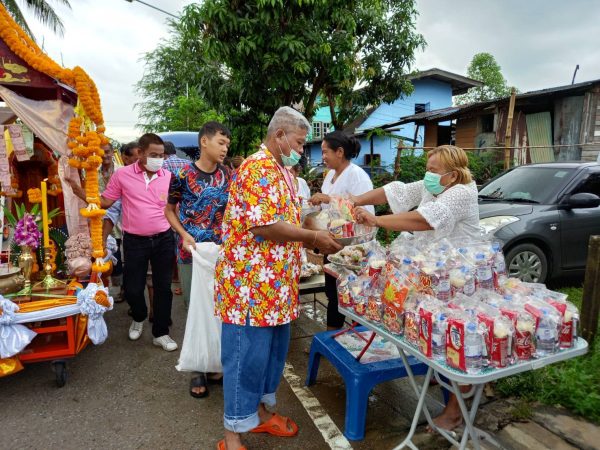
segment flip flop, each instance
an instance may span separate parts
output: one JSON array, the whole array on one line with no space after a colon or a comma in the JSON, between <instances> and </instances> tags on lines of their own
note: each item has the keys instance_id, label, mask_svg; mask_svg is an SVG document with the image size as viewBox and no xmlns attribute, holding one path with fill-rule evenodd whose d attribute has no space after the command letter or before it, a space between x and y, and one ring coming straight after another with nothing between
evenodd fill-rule
<instances>
[{"instance_id":1,"label":"flip flop","mask_svg":"<svg viewBox=\"0 0 600 450\"><path fill-rule=\"evenodd\" d=\"M225 442L226 441L222 440L218 442L217 446L217 450L226 450ZM247 450L245 446L242 446L237 449L238 450Z\"/></svg>"},{"instance_id":2,"label":"flip flop","mask_svg":"<svg viewBox=\"0 0 600 450\"><path fill-rule=\"evenodd\" d=\"M223 376L222 376L219 378L212 378L208 376L206 376L207 383L210 384L219 385L223 385Z\"/></svg>"},{"instance_id":3,"label":"flip flop","mask_svg":"<svg viewBox=\"0 0 600 450\"><path fill-rule=\"evenodd\" d=\"M189 392L192 397L197 398L203 398L208 397L209 393L207 385L206 376L202 374L192 378L190 381L190 387ZM205 387L205 391L203 393L193 392L193 388Z\"/></svg>"},{"instance_id":4,"label":"flip flop","mask_svg":"<svg viewBox=\"0 0 600 450\"><path fill-rule=\"evenodd\" d=\"M290 437L295 436L298 432L298 426L294 421L287 417L274 413L272 417L267 421L251 430L252 433L267 433L275 436L284 437ZM292 428L290 432L288 428Z\"/></svg>"}]
</instances>

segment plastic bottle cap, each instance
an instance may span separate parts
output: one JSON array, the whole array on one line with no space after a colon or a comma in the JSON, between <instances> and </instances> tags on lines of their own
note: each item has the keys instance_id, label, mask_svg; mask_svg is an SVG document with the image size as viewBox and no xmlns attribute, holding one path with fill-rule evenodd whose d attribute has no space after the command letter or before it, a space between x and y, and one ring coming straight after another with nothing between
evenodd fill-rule
<instances>
[{"instance_id":1,"label":"plastic bottle cap","mask_svg":"<svg viewBox=\"0 0 600 450\"><path fill-rule=\"evenodd\" d=\"M475 332L477 331L477 327L475 323L471 322L467 325L467 331L471 332Z\"/></svg>"},{"instance_id":2,"label":"plastic bottle cap","mask_svg":"<svg viewBox=\"0 0 600 450\"><path fill-rule=\"evenodd\" d=\"M483 260L485 259L485 255L483 253L480 253L476 254L476 259L479 260Z\"/></svg>"},{"instance_id":3,"label":"plastic bottle cap","mask_svg":"<svg viewBox=\"0 0 600 450\"><path fill-rule=\"evenodd\" d=\"M445 263L443 261L439 261L436 263L436 267L440 268L445 266Z\"/></svg>"},{"instance_id":4,"label":"plastic bottle cap","mask_svg":"<svg viewBox=\"0 0 600 450\"><path fill-rule=\"evenodd\" d=\"M409 258L404 258L402 262L404 262L402 263L408 265L412 263L412 260Z\"/></svg>"}]
</instances>

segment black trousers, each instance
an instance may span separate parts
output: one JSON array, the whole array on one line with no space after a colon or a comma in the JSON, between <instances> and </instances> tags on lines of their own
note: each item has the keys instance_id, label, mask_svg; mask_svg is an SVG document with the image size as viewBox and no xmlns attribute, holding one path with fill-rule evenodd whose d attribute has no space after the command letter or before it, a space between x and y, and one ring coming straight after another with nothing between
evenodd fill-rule
<instances>
[{"instance_id":1,"label":"black trousers","mask_svg":"<svg viewBox=\"0 0 600 450\"><path fill-rule=\"evenodd\" d=\"M153 322L152 333L154 337L159 337L169 333L169 321L171 316L172 300L171 284L173 268L173 258L174 238L171 229L153 236L140 236L124 232L123 243L123 249L126 263L124 267L124 285L125 297L131 309L133 321L142 322L147 318L148 314L144 293L149 261L152 266L152 279L154 291L153 304Z\"/></svg>"},{"instance_id":2,"label":"black trousers","mask_svg":"<svg viewBox=\"0 0 600 450\"><path fill-rule=\"evenodd\" d=\"M337 291L336 278L326 273L325 274L325 292L328 300L327 311L327 327L336 328L343 328L345 321L345 316L338 312L338 296Z\"/></svg>"}]
</instances>

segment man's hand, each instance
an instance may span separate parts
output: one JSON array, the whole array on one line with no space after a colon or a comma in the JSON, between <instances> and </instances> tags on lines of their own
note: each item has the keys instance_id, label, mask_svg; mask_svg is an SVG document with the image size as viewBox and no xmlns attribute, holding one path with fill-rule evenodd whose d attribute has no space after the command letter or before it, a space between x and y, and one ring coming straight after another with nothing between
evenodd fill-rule
<instances>
[{"instance_id":1,"label":"man's hand","mask_svg":"<svg viewBox=\"0 0 600 450\"><path fill-rule=\"evenodd\" d=\"M315 231L315 236L313 240L314 244L312 244L312 248L317 248L321 253L326 254L332 254L336 253L344 247L333 239L333 235L327 231Z\"/></svg>"},{"instance_id":2,"label":"man's hand","mask_svg":"<svg viewBox=\"0 0 600 450\"><path fill-rule=\"evenodd\" d=\"M190 252L191 252L190 247L195 250L196 248L196 243L194 239L189 233L185 233L182 237L182 247L185 251Z\"/></svg>"},{"instance_id":3,"label":"man's hand","mask_svg":"<svg viewBox=\"0 0 600 450\"><path fill-rule=\"evenodd\" d=\"M354 215L358 223L361 224L370 226L375 227L377 226L377 217L364 209L364 208L359 207L354 209Z\"/></svg>"},{"instance_id":4,"label":"man's hand","mask_svg":"<svg viewBox=\"0 0 600 450\"><path fill-rule=\"evenodd\" d=\"M323 203L327 204L330 202L330 198L328 195L321 193L317 193L312 196L308 201L312 204L316 206L323 204Z\"/></svg>"}]
</instances>

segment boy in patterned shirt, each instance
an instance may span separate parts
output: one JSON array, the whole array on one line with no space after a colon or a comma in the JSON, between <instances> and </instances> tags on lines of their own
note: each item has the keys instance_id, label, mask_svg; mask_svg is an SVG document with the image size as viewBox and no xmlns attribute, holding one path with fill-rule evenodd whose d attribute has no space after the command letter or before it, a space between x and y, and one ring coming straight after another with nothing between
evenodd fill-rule
<instances>
[{"instance_id":1,"label":"boy in patterned shirt","mask_svg":"<svg viewBox=\"0 0 600 450\"><path fill-rule=\"evenodd\" d=\"M224 212L228 199L231 170L222 164L228 152L231 135L229 130L222 124L210 121L203 125L198 136L201 157L195 162L191 162L173 170L169 191L168 202L165 212L168 221L178 234L177 245L177 261L185 305L189 307L192 276L192 258L190 247L195 248L195 244L201 242L212 242L221 245L221 226ZM205 374L198 374L191 379L190 394L194 397L201 398L209 394L206 387L207 379Z\"/></svg>"}]
</instances>

